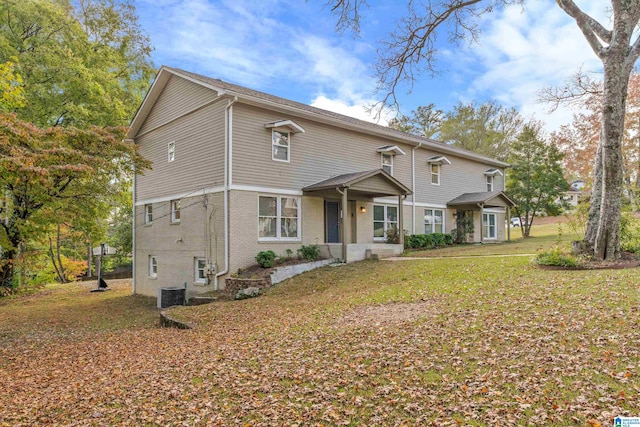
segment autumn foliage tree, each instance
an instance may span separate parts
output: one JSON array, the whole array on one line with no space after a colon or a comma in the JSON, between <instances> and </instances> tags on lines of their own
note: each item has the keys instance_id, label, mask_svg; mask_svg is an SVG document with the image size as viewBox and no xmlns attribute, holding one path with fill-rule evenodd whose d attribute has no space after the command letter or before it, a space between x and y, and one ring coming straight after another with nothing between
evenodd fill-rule
<instances>
[{"instance_id":1,"label":"autumn foliage tree","mask_svg":"<svg viewBox=\"0 0 640 427\"><path fill-rule=\"evenodd\" d=\"M44 130L20 120L13 114L2 113L0 117L0 188L5 198L0 210L0 244L2 251L0 270L0 284L4 289L16 286L14 276L16 261L26 240L44 232L62 216L71 215L78 210L78 206L83 206L85 220L92 213L99 215L98 211L108 199L112 181L132 173L134 167L139 171L149 167L149 163L139 156L133 143L123 140L125 128L109 128L91 127L85 130L73 128L54 127Z\"/></svg>"},{"instance_id":2,"label":"autumn foliage tree","mask_svg":"<svg viewBox=\"0 0 640 427\"><path fill-rule=\"evenodd\" d=\"M13 61L15 70L21 77L27 102L11 109L19 118L43 128L56 125L84 128L91 126L126 126L140 103L155 71L150 58L152 48L149 39L139 24L133 3L129 0L5 0L0 3L0 62Z\"/></svg>"}]
</instances>

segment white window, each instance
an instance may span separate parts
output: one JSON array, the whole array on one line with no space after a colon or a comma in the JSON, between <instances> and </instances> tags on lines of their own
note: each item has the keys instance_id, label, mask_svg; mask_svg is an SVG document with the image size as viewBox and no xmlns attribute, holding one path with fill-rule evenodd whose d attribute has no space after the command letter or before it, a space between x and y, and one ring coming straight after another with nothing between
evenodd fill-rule
<instances>
[{"instance_id":1,"label":"white window","mask_svg":"<svg viewBox=\"0 0 640 427\"><path fill-rule=\"evenodd\" d=\"M300 240L300 199L296 197L284 196L259 196L259 211L258 216L259 226L259 240Z\"/></svg>"},{"instance_id":2,"label":"white window","mask_svg":"<svg viewBox=\"0 0 640 427\"><path fill-rule=\"evenodd\" d=\"M168 143L168 162L173 162L175 159L175 142L172 142Z\"/></svg>"},{"instance_id":3,"label":"white window","mask_svg":"<svg viewBox=\"0 0 640 427\"><path fill-rule=\"evenodd\" d=\"M436 209L425 209L424 212L425 230L424 234L440 233L444 233L444 210Z\"/></svg>"},{"instance_id":4,"label":"white window","mask_svg":"<svg viewBox=\"0 0 640 427\"><path fill-rule=\"evenodd\" d=\"M157 271L158 267L157 260L156 256L149 255L149 277L154 278L158 277L157 276Z\"/></svg>"},{"instance_id":5,"label":"white window","mask_svg":"<svg viewBox=\"0 0 640 427\"><path fill-rule=\"evenodd\" d=\"M431 181L432 185L440 185L440 170L441 164L431 163L430 167L431 169Z\"/></svg>"},{"instance_id":6,"label":"white window","mask_svg":"<svg viewBox=\"0 0 640 427\"><path fill-rule=\"evenodd\" d=\"M496 226L497 222L497 218L496 214L488 213L483 213L482 220L482 230L484 239L497 239L497 228Z\"/></svg>"},{"instance_id":7,"label":"white window","mask_svg":"<svg viewBox=\"0 0 640 427\"><path fill-rule=\"evenodd\" d=\"M486 175L486 187L488 192L492 192L494 187L494 176L492 175Z\"/></svg>"},{"instance_id":8,"label":"white window","mask_svg":"<svg viewBox=\"0 0 640 427\"><path fill-rule=\"evenodd\" d=\"M207 279L206 272L206 259L202 258L196 258L195 261L194 265L195 269L195 282L198 283L206 283Z\"/></svg>"},{"instance_id":9,"label":"white window","mask_svg":"<svg viewBox=\"0 0 640 427\"><path fill-rule=\"evenodd\" d=\"M272 160L288 162L290 161L290 133L283 131L272 130Z\"/></svg>"},{"instance_id":10,"label":"white window","mask_svg":"<svg viewBox=\"0 0 640 427\"><path fill-rule=\"evenodd\" d=\"M153 208L152 204L147 204L144 206L145 212L145 224L151 224L153 221Z\"/></svg>"},{"instance_id":11,"label":"white window","mask_svg":"<svg viewBox=\"0 0 640 427\"><path fill-rule=\"evenodd\" d=\"M381 153L381 159L382 169L391 175L393 175L393 154Z\"/></svg>"},{"instance_id":12,"label":"white window","mask_svg":"<svg viewBox=\"0 0 640 427\"><path fill-rule=\"evenodd\" d=\"M386 239L387 235L387 230L392 229L397 229L398 225L398 208L394 206L373 205L373 209L374 219L373 223L374 231L374 240L378 240L378 241Z\"/></svg>"},{"instance_id":13,"label":"white window","mask_svg":"<svg viewBox=\"0 0 640 427\"><path fill-rule=\"evenodd\" d=\"M171 222L174 223L179 223L180 221L180 200L173 200L170 202L171 210Z\"/></svg>"}]
</instances>

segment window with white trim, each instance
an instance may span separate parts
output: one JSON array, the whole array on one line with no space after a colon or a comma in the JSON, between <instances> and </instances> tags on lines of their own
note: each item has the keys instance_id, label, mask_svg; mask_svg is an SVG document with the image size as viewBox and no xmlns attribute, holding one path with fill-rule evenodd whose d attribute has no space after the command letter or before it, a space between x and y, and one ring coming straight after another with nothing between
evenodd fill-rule
<instances>
[{"instance_id":1,"label":"window with white trim","mask_svg":"<svg viewBox=\"0 0 640 427\"><path fill-rule=\"evenodd\" d=\"M170 202L171 214L171 223L179 223L180 221L180 201L179 199L177 200L173 200Z\"/></svg>"},{"instance_id":2,"label":"window with white trim","mask_svg":"<svg viewBox=\"0 0 640 427\"><path fill-rule=\"evenodd\" d=\"M483 213L482 218L482 225L483 239L497 239L497 215L492 213Z\"/></svg>"},{"instance_id":3,"label":"window with white trim","mask_svg":"<svg viewBox=\"0 0 640 427\"><path fill-rule=\"evenodd\" d=\"M438 209L424 209L425 234L440 233L444 233L444 210Z\"/></svg>"},{"instance_id":4,"label":"window with white trim","mask_svg":"<svg viewBox=\"0 0 640 427\"><path fill-rule=\"evenodd\" d=\"M194 262L195 274L195 282L198 283L206 283L207 279L206 272L206 259L204 258L196 258Z\"/></svg>"},{"instance_id":5,"label":"window with white trim","mask_svg":"<svg viewBox=\"0 0 640 427\"><path fill-rule=\"evenodd\" d=\"M259 240L300 240L300 198L291 196L259 196L259 207L258 218Z\"/></svg>"},{"instance_id":6,"label":"window with white trim","mask_svg":"<svg viewBox=\"0 0 640 427\"><path fill-rule=\"evenodd\" d=\"M373 207L373 214L374 218L373 222L374 234L374 240L380 241L386 239L387 235L387 230L392 229L397 229L398 225L398 210L397 206L375 205Z\"/></svg>"},{"instance_id":7,"label":"window with white trim","mask_svg":"<svg viewBox=\"0 0 640 427\"><path fill-rule=\"evenodd\" d=\"M175 142L169 142L168 145L168 162L173 162L175 159Z\"/></svg>"},{"instance_id":8,"label":"window with white trim","mask_svg":"<svg viewBox=\"0 0 640 427\"><path fill-rule=\"evenodd\" d=\"M290 137L291 133L289 132L277 130L272 130L272 160L278 161L289 162L290 160Z\"/></svg>"},{"instance_id":9,"label":"window with white trim","mask_svg":"<svg viewBox=\"0 0 640 427\"><path fill-rule=\"evenodd\" d=\"M434 185L440 185L440 177L441 165L436 163L432 163L430 164L431 176L431 184Z\"/></svg>"},{"instance_id":10,"label":"window with white trim","mask_svg":"<svg viewBox=\"0 0 640 427\"><path fill-rule=\"evenodd\" d=\"M391 175L393 175L393 154L381 153L381 168L386 172Z\"/></svg>"},{"instance_id":11,"label":"window with white trim","mask_svg":"<svg viewBox=\"0 0 640 427\"><path fill-rule=\"evenodd\" d=\"M494 188L494 176L492 175L486 175L486 187L488 192L492 192Z\"/></svg>"},{"instance_id":12,"label":"window with white trim","mask_svg":"<svg viewBox=\"0 0 640 427\"><path fill-rule=\"evenodd\" d=\"M156 256L150 255L149 258L149 277L153 278L157 278L158 265Z\"/></svg>"},{"instance_id":13,"label":"window with white trim","mask_svg":"<svg viewBox=\"0 0 640 427\"><path fill-rule=\"evenodd\" d=\"M151 224L153 221L153 208L152 204L146 204L144 206L145 224Z\"/></svg>"}]
</instances>

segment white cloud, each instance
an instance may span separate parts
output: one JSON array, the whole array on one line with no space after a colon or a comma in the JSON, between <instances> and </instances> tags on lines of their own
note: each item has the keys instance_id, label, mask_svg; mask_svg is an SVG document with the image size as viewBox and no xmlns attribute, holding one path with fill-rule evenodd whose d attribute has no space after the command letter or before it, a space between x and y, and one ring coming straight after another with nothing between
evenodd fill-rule
<instances>
[{"instance_id":1,"label":"white cloud","mask_svg":"<svg viewBox=\"0 0 640 427\"><path fill-rule=\"evenodd\" d=\"M299 88L297 100L340 113L372 121L365 111L365 106L375 103L372 97L376 83L370 76L370 70L358 56L372 55L373 47L364 42L338 38L331 27L325 36L318 35L317 10L306 23L312 22L311 28L302 28L305 19L295 19L296 13L303 14L306 6L292 0L269 0L258 2L246 0L222 0L215 2L208 0L141 0L138 9L145 11L143 17L156 47L156 56L169 65L201 73L260 90L267 90L268 86L288 85Z\"/></svg>"},{"instance_id":2,"label":"white cloud","mask_svg":"<svg viewBox=\"0 0 640 427\"><path fill-rule=\"evenodd\" d=\"M523 10L523 6L512 6L492 16L487 16L479 44L467 52L481 64L482 73L474 79L465 95L475 99L482 96L492 98L506 105L519 108L524 115L532 115L547 122L547 128L552 130L571 119L571 111L562 108L554 114L548 115L549 106L537 102L537 92L546 87L562 85L569 77L581 68L586 72L601 70L601 64L575 23L557 6L545 1L526 2ZM600 19L607 18L601 2L591 0L581 2L580 6Z\"/></svg>"}]
</instances>

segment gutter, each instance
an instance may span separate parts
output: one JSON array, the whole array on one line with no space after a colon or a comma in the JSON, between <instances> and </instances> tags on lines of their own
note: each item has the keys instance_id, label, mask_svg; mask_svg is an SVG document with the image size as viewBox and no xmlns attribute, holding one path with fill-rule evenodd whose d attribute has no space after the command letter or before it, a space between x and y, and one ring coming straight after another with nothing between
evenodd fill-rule
<instances>
[{"instance_id":1,"label":"gutter","mask_svg":"<svg viewBox=\"0 0 640 427\"><path fill-rule=\"evenodd\" d=\"M229 270L229 193L231 181L232 140L232 106L239 100L235 96L233 100L228 100L228 104L225 108L225 145L224 184L223 197L224 201L223 205L224 213L224 269L215 274L214 281L214 290L219 290L218 278L227 274Z\"/></svg>"},{"instance_id":2,"label":"gutter","mask_svg":"<svg viewBox=\"0 0 640 427\"><path fill-rule=\"evenodd\" d=\"M412 148L412 234L415 234L416 220L416 214L415 210L416 206L415 201L416 193L415 188L416 184L415 171L415 151L422 146L423 142L421 140L416 146Z\"/></svg>"}]
</instances>

